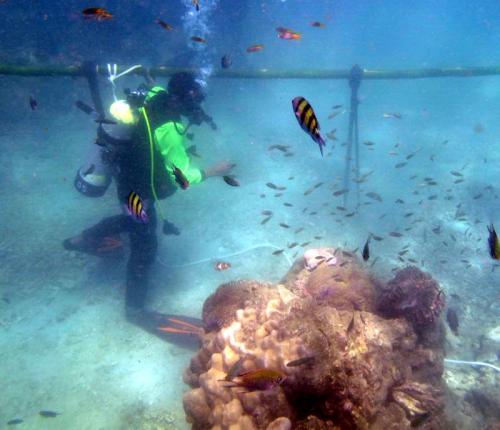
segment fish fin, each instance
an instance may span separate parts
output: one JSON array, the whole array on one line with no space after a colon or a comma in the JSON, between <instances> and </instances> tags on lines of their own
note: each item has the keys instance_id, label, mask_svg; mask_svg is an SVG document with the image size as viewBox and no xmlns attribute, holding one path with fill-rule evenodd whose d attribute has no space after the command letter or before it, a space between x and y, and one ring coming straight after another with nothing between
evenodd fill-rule
<instances>
[{"instance_id":1,"label":"fish fin","mask_svg":"<svg viewBox=\"0 0 500 430\"><path fill-rule=\"evenodd\" d=\"M317 142L319 146L322 157L324 156L323 151L323 146L326 146L324 139L318 133Z\"/></svg>"}]
</instances>

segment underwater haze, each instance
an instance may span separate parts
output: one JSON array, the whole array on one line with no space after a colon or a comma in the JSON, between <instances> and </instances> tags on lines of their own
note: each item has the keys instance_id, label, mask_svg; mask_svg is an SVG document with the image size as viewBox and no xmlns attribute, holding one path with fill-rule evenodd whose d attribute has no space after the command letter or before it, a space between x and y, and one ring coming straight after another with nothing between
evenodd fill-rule
<instances>
[{"instance_id":1,"label":"underwater haze","mask_svg":"<svg viewBox=\"0 0 500 430\"><path fill-rule=\"evenodd\" d=\"M500 424L500 243L493 228L500 228L500 119L500 6L495 0L337 0L202 0L56 1L0 0L0 185L2 221L0 231L0 429L136 429L245 428L196 424L183 405L183 395L190 390L183 376L209 330L203 305L221 284L242 280L277 284L300 265L307 250L342 249L376 282L385 285L401 270L412 265L434 278L446 298L438 317L443 336L443 402L450 429L496 429ZM167 86L171 75L178 70L193 72L205 98L198 107L172 113L177 127L188 127L181 134L183 166L178 176L166 150L153 149L176 193L156 199L150 185L153 145L145 131L140 136L143 151L128 158L130 172L117 165L121 158L100 141L97 129L113 130L118 121L109 107L145 84ZM119 216L103 239L68 245L67 238L88 238L84 232L103 220ZM157 324L130 316L130 290L144 291L148 318L153 315ZM88 63L91 75L99 65L98 91L92 94L80 68ZM353 97L349 72L356 64L365 72ZM115 76L138 64L143 66L110 80L107 65L118 64ZM109 187L90 182L101 166ZM80 187L93 185L104 195L92 198ZM129 185L140 175L146 178L146 191ZM131 205L129 193L136 193L142 205ZM134 110L135 124L143 124L141 110ZM77 100L96 111L89 113L76 106ZM201 172L199 180L191 180L187 170ZM413 427L426 428L424 413ZM374 80L375 71L395 73ZM376 428L342 424L334 428ZM104 112L98 112L96 94L102 101ZM448 76L470 66L460 77ZM166 232L166 220L176 229Z\"/></svg>"}]
</instances>

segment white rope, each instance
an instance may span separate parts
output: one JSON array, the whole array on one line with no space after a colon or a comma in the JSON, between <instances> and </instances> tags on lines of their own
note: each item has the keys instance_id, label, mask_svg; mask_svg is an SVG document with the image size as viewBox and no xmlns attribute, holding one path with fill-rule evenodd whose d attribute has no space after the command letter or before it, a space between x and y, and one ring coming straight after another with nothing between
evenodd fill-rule
<instances>
[{"instance_id":1,"label":"white rope","mask_svg":"<svg viewBox=\"0 0 500 430\"><path fill-rule=\"evenodd\" d=\"M121 77L126 75L134 70L135 70L142 67L142 65L135 65L118 74L118 67L116 63L112 65L108 63L107 65L108 73L108 80L110 81L112 88L113 97L116 103L117 99L118 101L116 94L116 89L115 80L116 80Z\"/></svg>"},{"instance_id":2,"label":"white rope","mask_svg":"<svg viewBox=\"0 0 500 430\"><path fill-rule=\"evenodd\" d=\"M464 364L474 366L482 366L491 368L499 372L500 372L500 368L489 363L472 361L468 361L449 359L445 359L443 360L447 363L458 364Z\"/></svg>"},{"instance_id":3,"label":"white rope","mask_svg":"<svg viewBox=\"0 0 500 430\"><path fill-rule=\"evenodd\" d=\"M229 258L247 253L257 249L265 248L269 248L277 250L283 249L271 244L262 244L251 247L235 252L214 257L209 257L185 263L179 264L168 264L164 262L159 258L157 258L158 262L163 266L167 268L180 268L187 267L213 261L222 260ZM293 263L290 257L284 252L279 255L283 255L286 259L289 265L292 266Z\"/></svg>"}]
</instances>

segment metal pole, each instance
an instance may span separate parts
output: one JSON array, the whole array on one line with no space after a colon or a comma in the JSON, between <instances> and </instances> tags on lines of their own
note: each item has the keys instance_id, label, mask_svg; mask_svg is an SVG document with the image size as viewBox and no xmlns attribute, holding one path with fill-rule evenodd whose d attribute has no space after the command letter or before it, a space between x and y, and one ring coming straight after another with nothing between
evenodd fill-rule
<instances>
[{"instance_id":1,"label":"metal pole","mask_svg":"<svg viewBox=\"0 0 500 430\"><path fill-rule=\"evenodd\" d=\"M360 161L359 158L359 143L358 120L358 105L359 107L358 91L362 80L364 76L363 71L358 65L354 65L350 72L349 84L351 89L351 91L349 125L346 155L346 162L344 176L344 189L347 190L344 194L344 205L346 208L350 189L350 178L352 154L352 148L354 144L355 158L355 172L357 195L357 204L360 205L359 184Z\"/></svg>"},{"instance_id":2,"label":"metal pole","mask_svg":"<svg viewBox=\"0 0 500 430\"><path fill-rule=\"evenodd\" d=\"M373 70L363 69L363 79L415 79L447 77L466 77L500 75L500 65L490 67L467 67L396 70ZM215 70L211 76L215 78L254 79L350 79L351 70L296 70L292 71L263 69L249 70L242 70L230 69L228 70ZM66 66L52 65L48 66L30 65L26 66L16 65L0 64L0 75L23 76L48 76L52 77L63 76L85 76L81 66ZM169 76L180 71L198 72L197 69L161 66L148 68L151 74L157 76ZM97 66L97 73L101 75L107 75L107 67ZM125 70L130 67L128 65L119 66L118 71ZM145 71L139 70L132 72L142 76Z\"/></svg>"},{"instance_id":3,"label":"metal pole","mask_svg":"<svg viewBox=\"0 0 500 430\"><path fill-rule=\"evenodd\" d=\"M92 100L94 105L94 108L101 118L104 118L105 115L101 96L100 95L98 80L97 69L96 63L89 61L83 63L81 69L88 82Z\"/></svg>"}]
</instances>

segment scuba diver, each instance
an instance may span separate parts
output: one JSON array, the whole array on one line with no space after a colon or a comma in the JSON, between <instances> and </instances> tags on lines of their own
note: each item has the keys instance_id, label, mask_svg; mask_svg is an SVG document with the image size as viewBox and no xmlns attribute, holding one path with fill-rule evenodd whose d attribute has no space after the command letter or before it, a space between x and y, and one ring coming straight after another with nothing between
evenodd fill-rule
<instances>
[{"instance_id":1,"label":"scuba diver","mask_svg":"<svg viewBox=\"0 0 500 430\"><path fill-rule=\"evenodd\" d=\"M111 182L111 176L115 179L120 206L126 208L122 214L107 217L78 235L65 240L62 245L67 249L102 256L111 256L124 253L120 233L129 233L130 253L126 271L126 315L128 320L158 335L173 333L195 334L201 328L198 320L181 317L174 317L147 310L145 306L149 283L149 274L157 253L157 218L155 202L172 195L179 186L184 189L191 185L200 183L209 177L226 175L235 165L227 162L221 162L204 170L194 167L184 145L185 135L192 124L199 125L206 121L213 129L217 127L210 116L200 107L205 97L202 87L191 73L175 73L169 80L167 89L160 86L143 85L136 91L126 90L127 100L115 100L110 109L111 119L106 119L83 102L76 102L79 108L94 116L99 124L93 155L88 163L79 169L75 181L76 188L85 195L96 197L103 195ZM163 234L179 234L177 227L165 219L158 204L158 210L163 221ZM187 118L189 123L186 128L181 122L181 117Z\"/></svg>"}]
</instances>

